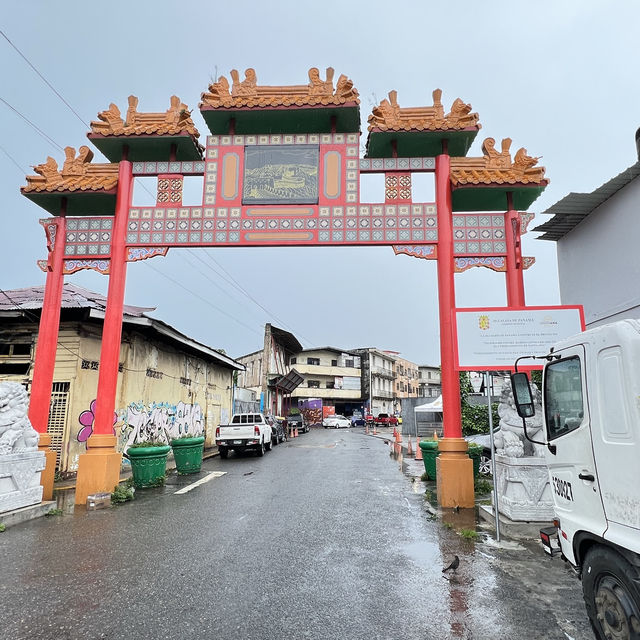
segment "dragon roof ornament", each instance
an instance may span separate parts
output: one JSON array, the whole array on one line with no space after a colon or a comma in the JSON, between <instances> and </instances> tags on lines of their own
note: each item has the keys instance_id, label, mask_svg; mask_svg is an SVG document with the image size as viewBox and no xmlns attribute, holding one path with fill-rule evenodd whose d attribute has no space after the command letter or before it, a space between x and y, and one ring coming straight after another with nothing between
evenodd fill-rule
<instances>
[{"instance_id":1,"label":"dragon roof ornament","mask_svg":"<svg viewBox=\"0 0 640 640\"><path fill-rule=\"evenodd\" d=\"M342 105L349 103L359 104L359 93L353 86L353 82L343 74L338 78L335 88L333 83L334 69L329 66L326 70L326 78L322 80L318 68L313 67L308 71L309 83L304 85L274 86L258 85L256 71L252 68L245 69L245 80L240 80L238 71L234 69L230 72L232 83L231 88L227 79L222 75L217 82L210 85L207 92L202 94L201 109L209 107L220 108L297 106Z\"/></svg>"},{"instance_id":2,"label":"dragon roof ornament","mask_svg":"<svg viewBox=\"0 0 640 640\"><path fill-rule=\"evenodd\" d=\"M480 115L471 112L471 105L463 102L459 97L454 101L449 112L445 115L441 99L442 89L435 89L432 94L434 103L431 107L400 108L397 101L397 90L389 91L389 99L383 99L379 105L373 108L372 114L368 118L369 125L367 130L394 131L424 131L459 130L470 128L482 128L478 121Z\"/></svg>"},{"instance_id":3,"label":"dragon roof ornament","mask_svg":"<svg viewBox=\"0 0 640 640\"><path fill-rule=\"evenodd\" d=\"M128 99L128 107L124 121L117 105L111 103L108 109L98 114L98 121L91 121L91 127L92 133L108 136L115 135L173 135L186 133L198 139L199 133L191 117L191 113L186 105L175 95L171 96L169 109L165 112L151 113L142 113L137 111L138 97L131 95Z\"/></svg>"},{"instance_id":4,"label":"dragon roof ornament","mask_svg":"<svg viewBox=\"0 0 640 640\"><path fill-rule=\"evenodd\" d=\"M528 155L525 148L519 148L512 161L510 150L512 140L508 137L502 140L500 153L495 149L495 138L486 138L482 145L483 157L451 157L451 181L454 186L492 184L547 184L549 180L545 178L545 167L536 167L539 158Z\"/></svg>"},{"instance_id":5,"label":"dragon roof ornament","mask_svg":"<svg viewBox=\"0 0 640 640\"><path fill-rule=\"evenodd\" d=\"M22 193L43 192L86 191L110 190L116 188L118 181L118 164L90 164L94 154L89 147L82 145L79 150L77 158L75 148L69 146L65 148L65 160L61 171L59 169L56 160L49 156L45 163L33 167L37 175L33 176L26 176L27 186L22 188Z\"/></svg>"}]
</instances>

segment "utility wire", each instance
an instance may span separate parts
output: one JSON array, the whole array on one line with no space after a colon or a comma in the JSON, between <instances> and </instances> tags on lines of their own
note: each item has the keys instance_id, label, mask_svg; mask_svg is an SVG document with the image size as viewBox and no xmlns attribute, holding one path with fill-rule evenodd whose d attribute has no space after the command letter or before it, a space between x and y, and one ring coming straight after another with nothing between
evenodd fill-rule
<instances>
[{"instance_id":1,"label":"utility wire","mask_svg":"<svg viewBox=\"0 0 640 640\"><path fill-rule=\"evenodd\" d=\"M10 45L23 59L32 69L72 112L88 129L90 125L77 113L65 99L37 69L8 37L1 29L0 31L0 35L2 35Z\"/></svg>"},{"instance_id":2,"label":"utility wire","mask_svg":"<svg viewBox=\"0 0 640 640\"><path fill-rule=\"evenodd\" d=\"M224 273L228 277L227 281L237 286L240 290L269 316L274 318L278 323L295 333L295 330L265 307L257 300L245 289L242 286L219 262L208 253L207 254L208 258L216 264ZM299 334L307 343L312 344L314 343L300 333Z\"/></svg>"},{"instance_id":3,"label":"utility wire","mask_svg":"<svg viewBox=\"0 0 640 640\"><path fill-rule=\"evenodd\" d=\"M238 290L238 287L221 273L215 269L212 265L204 260L203 257L192 249L187 249L188 252L195 258L204 265L204 267L216 275L219 280L224 282L236 290ZM246 302L230 293L230 292L221 287L221 285L204 274L208 280L212 282L238 304L251 311L252 309ZM246 294L244 297L247 298Z\"/></svg>"},{"instance_id":4,"label":"utility wire","mask_svg":"<svg viewBox=\"0 0 640 640\"><path fill-rule=\"evenodd\" d=\"M251 331L259 335L263 335L253 327L252 327L210 302L210 301L199 294L191 290L170 276L162 272L146 262L145 261L146 266L169 280L180 287L182 289L193 295L220 313L226 316L230 319L240 324Z\"/></svg>"},{"instance_id":5,"label":"utility wire","mask_svg":"<svg viewBox=\"0 0 640 640\"><path fill-rule=\"evenodd\" d=\"M5 149L0 144L0 149L13 163L20 171L21 173L26 174L28 173L28 170L25 170L11 154Z\"/></svg>"},{"instance_id":6,"label":"utility wire","mask_svg":"<svg viewBox=\"0 0 640 640\"><path fill-rule=\"evenodd\" d=\"M59 150L63 152L63 148L36 125L19 111L5 100L4 98L0 97L0 101L4 104L21 118L24 120L33 128L43 137Z\"/></svg>"},{"instance_id":7,"label":"utility wire","mask_svg":"<svg viewBox=\"0 0 640 640\"><path fill-rule=\"evenodd\" d=\"M176 255L181 255L188 264L204 278L223 293L236 303L243 306L243 302L221 286L221 285L201 270L198 266L192 263L184 254L180 253ZM187 249L188 253L201 262L204 266L218 275L209 264L204 261L198 254L191 249Z\"/></svg>"}]
</instances>

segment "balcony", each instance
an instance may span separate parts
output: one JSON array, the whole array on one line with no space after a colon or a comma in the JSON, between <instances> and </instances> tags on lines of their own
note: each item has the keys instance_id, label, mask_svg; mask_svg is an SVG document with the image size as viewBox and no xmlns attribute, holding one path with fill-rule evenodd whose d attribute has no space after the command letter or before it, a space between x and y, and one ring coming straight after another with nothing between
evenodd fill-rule
<instances>
[{"instance_id":1,"label":"balcony","mask_svg":"<svg viewBox=\"0 0 640 640\"><path fill-rule=\"evenodd\" d=\"M373 398L389 399L393 399L394 395L392 391L377 390L373 390Z\"/></svg>"},{"instance_id":2,"label":"balcony","mask_svg":"<svg viewBox=\"0 0 640 640\"><path fill-rule=\"evenodd\" d=\"M395 376L393 371L390 369L386 369L382 367L378 367L375 366L371 368L372 376L376 376L381 377L388 379L394 379Z\"/></svg>"}]
</instances>

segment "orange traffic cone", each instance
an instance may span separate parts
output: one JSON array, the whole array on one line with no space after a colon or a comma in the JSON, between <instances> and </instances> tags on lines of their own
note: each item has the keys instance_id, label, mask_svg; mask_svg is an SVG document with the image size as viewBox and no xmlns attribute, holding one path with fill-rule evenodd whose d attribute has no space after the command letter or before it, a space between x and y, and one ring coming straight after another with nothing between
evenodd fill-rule
<instances>
[{"instance_id":1,"label":"orange traffic cone","mask_svg":"<svg viewBox=\"0 0 640 640\"><path fill-rule=\"evenodd\" d=\"M401 431L397 431L397 440L400 444L402 441L402 435Z\"/></svg>"},{"instance_id":2,"label":"orange traffic cone","mask_svg":"<svg viewBox=\"0 0 640 640\"><path fill-rule=\"evenodd\" d=\"M394 440L397 440L397 432L395 427L394 425L393 432L393 436Z\"/></svg>"},{"instance_id":3,"label":"orange traffic cone","mask_svg":"<svg viewBox=\"0 0 640 640\"><path fill-rule=\"evenodd\" d=\"M413 456L413 450L412 445L411 438L409 435L407 443L407 455L409 456Z\"/></svg>"},{"instance_id":4,"label":"orange traffic cone","mask_svg":"<svg viewBox=\"0 0 640 640\"><path fill-rule=\"evenodd\" d=\"M420 442L418 436L416 439L416 450L415 459L418 460L423 460L422 451L420 447Z\"/></svg>"},{"instance_id":5,"label":"orange traffic cone","mask_svg":"<svg viewBox=\"0 0 640 640\"><path fill-rule=\"evenodd\" d=\"M293 437L298 437L299 435L298 429L296 426L295 431L295 436Z\"/></svg>"},{"instance_id":6,"label":"orange traffic cone","mask_svg":"<svg viewBox=\"0 0 640 640\"><path fill-rule=\"evenodd\" d=\"M365 434L369 435L369 428L367 424L365 424Z\"/></svg>"}]
</instances>

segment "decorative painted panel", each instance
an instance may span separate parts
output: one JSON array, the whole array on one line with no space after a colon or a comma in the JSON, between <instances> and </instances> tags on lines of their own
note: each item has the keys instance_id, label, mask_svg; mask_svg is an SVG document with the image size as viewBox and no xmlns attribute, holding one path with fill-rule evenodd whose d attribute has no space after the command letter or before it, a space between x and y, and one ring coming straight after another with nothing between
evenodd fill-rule
<instances>
[{"instance_id":1,"label":"decorative painted panel","mask_svg":"<svg viewBox=\"0 0 640 640\"><path fill-rule=\"evenodd\" d=\"M453 231L454 255L502 255L506 253L504 222L504 216L495 214L464 213L466 214L453 214Z\"/></svg>"},{"instance_id":2,"label":"decorative painted panel","mask_svg":"<svg viewBox=\"0 0 640 640\"><path fill-rule=\"evenodd\" d=\"M83 217L81 218L68 218L66 223L65 256L106 256L110 254L111 235L113 224L113 217Z\"/></svg>"}]
</instances>

